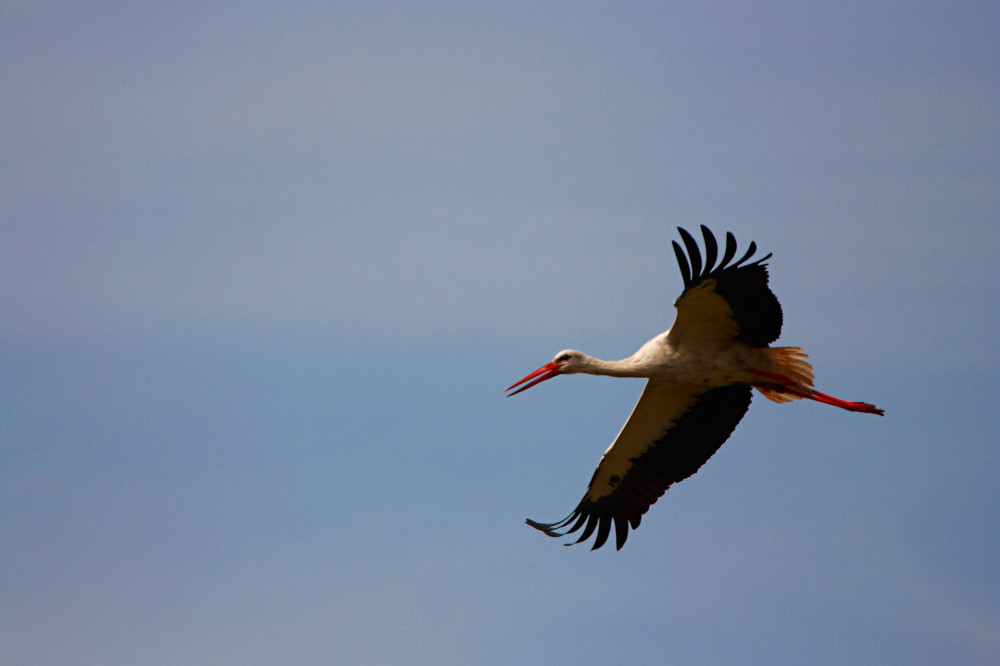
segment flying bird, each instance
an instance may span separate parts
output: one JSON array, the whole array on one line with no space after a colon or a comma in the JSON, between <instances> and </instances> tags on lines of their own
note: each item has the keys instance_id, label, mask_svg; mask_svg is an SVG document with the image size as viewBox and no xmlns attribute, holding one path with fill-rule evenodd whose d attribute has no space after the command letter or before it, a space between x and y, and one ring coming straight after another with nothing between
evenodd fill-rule
<instances>
[{"instance_id":1,"label":"flying bird","mask_svg":"<svg viewBox=\"0 0 1000 666\"><path fill-rule=\"evenodd\" d=\"M813 389L813 373L806 354L799 347L769 347L780 335L783 310L768 285L767 261L772 254L751 261L757 249L753 241L741 259L735 261L738 243L729 231L720 261L718 243L710 230L703 225L704 259L696 240L684 229L678 228L684 247L672 241L685 288L674 304L678 315L670 329L649 340L627 359L604 361L575 350L562 350L549 362L506 389L509 397L558 375L581 373L612 376L648 378L644 390L623 428L602 457L582 500L568 517L552 524L526 520L527 524L555 538L584 530L571 545L585 541L597 532L592 551L604 545L614 525L617 549L623 548L630 525L634 531L649 508L673 484L692 476L723 445L749 408L753 388L776 403L806 398L850 411L883 415L884 411L871 404L838 399Z\"/></svg>"}]
</instances>

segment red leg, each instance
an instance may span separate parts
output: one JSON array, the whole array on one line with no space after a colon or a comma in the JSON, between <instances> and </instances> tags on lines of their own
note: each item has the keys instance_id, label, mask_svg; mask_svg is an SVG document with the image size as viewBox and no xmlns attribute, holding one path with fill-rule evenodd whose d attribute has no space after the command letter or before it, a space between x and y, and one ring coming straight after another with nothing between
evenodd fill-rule
<instances>
[{"instance_id":1,"label":"red leg","mask_svg":"<svg viewBox=\"0 0 1000 666\"><path fill-rule=\"evenodd\" d=\"M851 411L884 415L884 410L880 409L869 403L849 401L842 400L815 390L811 388L798 388L786 377L777 374L751 369L753 373L778 383L776 385L768 383L769 387L805 398Z\"/></svg>"}]
</instances>

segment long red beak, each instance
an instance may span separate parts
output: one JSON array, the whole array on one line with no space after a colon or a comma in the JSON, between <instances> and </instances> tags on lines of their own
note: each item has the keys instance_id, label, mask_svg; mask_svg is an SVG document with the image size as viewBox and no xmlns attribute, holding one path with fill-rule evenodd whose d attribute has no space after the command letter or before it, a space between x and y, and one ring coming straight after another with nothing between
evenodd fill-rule
<instances>
[{"instance_id":1,"label":"long red beak","mask_svg":"<svg viewBox=\"0 0 1000 666\"><path fill-rule=\"evenodd\" d=\"M550 362L513 384L505 390L510 391L521 384L525 385L508 394L508 397L515 395L533 386L560 374L560 369L554 362Z\"/></svg>"}]
</instances>

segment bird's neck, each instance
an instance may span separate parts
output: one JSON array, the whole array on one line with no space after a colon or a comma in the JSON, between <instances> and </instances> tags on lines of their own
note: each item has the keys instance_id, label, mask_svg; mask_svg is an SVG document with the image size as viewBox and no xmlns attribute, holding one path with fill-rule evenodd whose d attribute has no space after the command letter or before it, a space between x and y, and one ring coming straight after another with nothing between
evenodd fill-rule
<instances>
[{"instance_id":1,"label":"bird's neck","mask_svg":"<svg viewBox=\"0 0 1000 666\"><path fill-rule=\"evenodd\" d=\"M587 357L586 362L578 371L586 374L620 377L649 377L649 370L636 355L627 358L618 360L604 360L592 357Z\"/></svg>"}]
</instances>

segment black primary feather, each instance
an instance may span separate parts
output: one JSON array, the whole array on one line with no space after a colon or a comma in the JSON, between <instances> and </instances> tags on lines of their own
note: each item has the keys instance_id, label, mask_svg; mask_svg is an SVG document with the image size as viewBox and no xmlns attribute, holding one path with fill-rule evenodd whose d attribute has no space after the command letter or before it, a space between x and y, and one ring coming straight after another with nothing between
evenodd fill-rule
<instances>
[{"instance_id":1,"label":"black primary feather","mask_svg":"<svg viewBox=\"0 0 1000 666\"><path fill-rule=\"evenodd\" d=\"M672 245L675 253L682 276L685 286L691 282L691 270L684 252L676 241L672 241Z\"/></svg>"},{"instance_id":2,"label":"black primary feather","mask_svg":"<svg viewBox=\"0 0 1000 666\"><path fill-rule=\"evenodd\" d=\"M715 238L704 226L702 226L703 236L705 243L705 268L706 272L711 272L713 269L717 258L718 248Z\"/></svg>"},{"instance_id":3,"label":"black primary feather","mask_svg":"<svg viewBox=\"0 0 1000 666\"><path fill-rule=\"evenodd\" d=\"M697 276L701 275L702 269L701 257L699 248L693 237L684 229L677 227L688 253L691 269L692 279L697 280ZM706 228L702 227L703 231Z\"/></svg>"}]
</instances>

